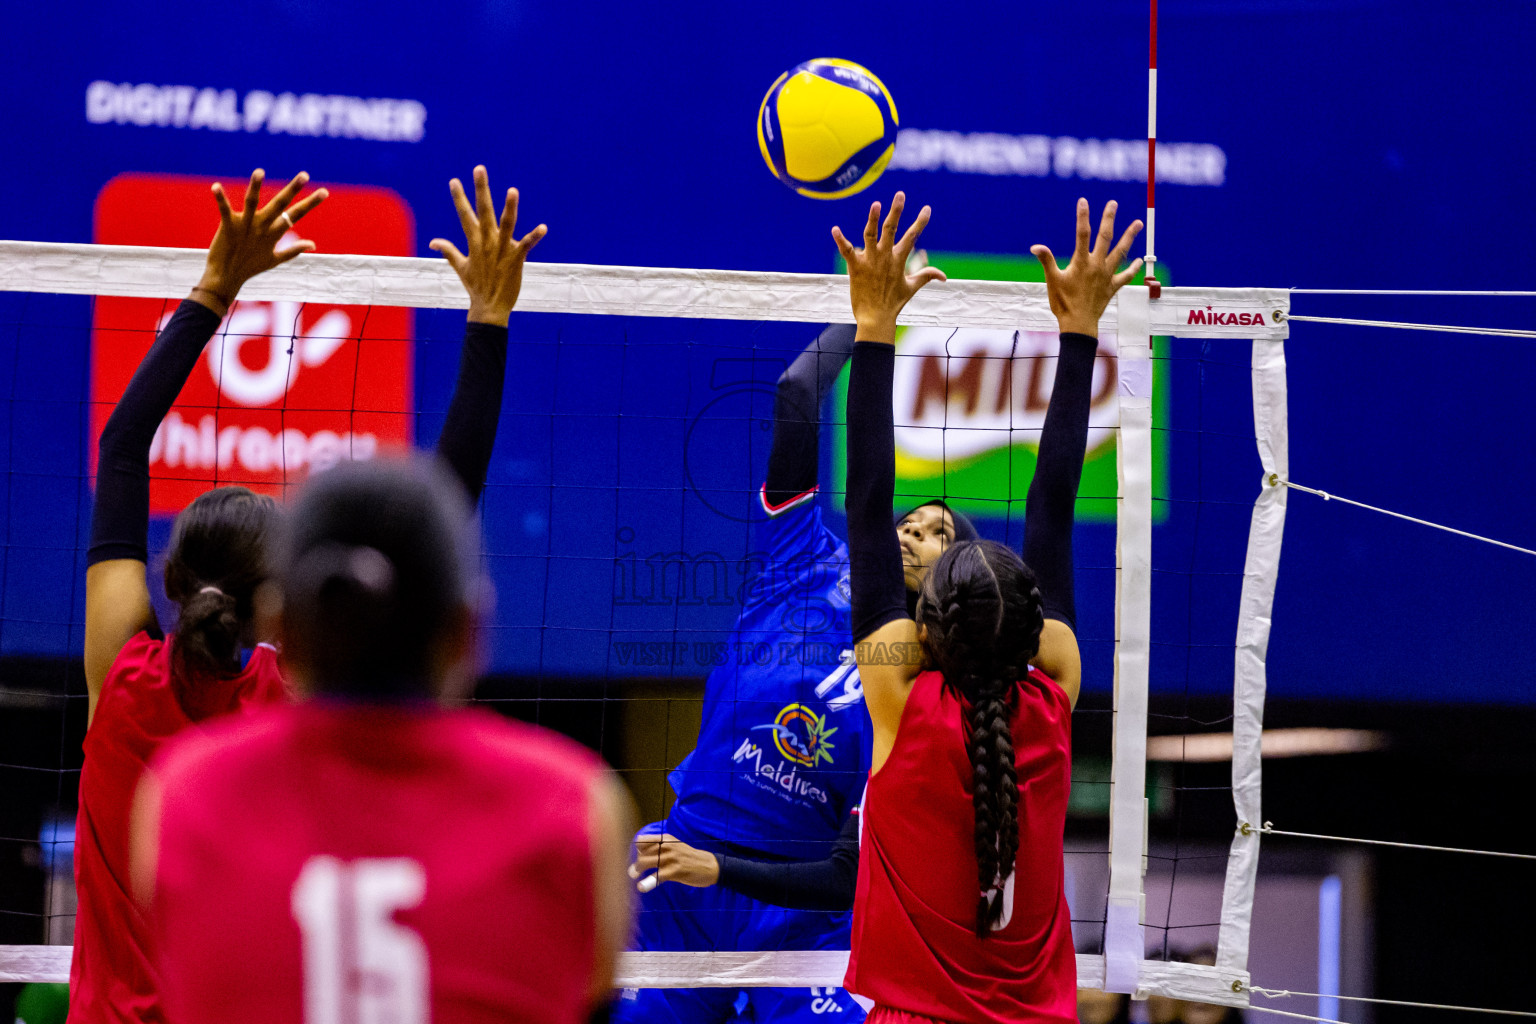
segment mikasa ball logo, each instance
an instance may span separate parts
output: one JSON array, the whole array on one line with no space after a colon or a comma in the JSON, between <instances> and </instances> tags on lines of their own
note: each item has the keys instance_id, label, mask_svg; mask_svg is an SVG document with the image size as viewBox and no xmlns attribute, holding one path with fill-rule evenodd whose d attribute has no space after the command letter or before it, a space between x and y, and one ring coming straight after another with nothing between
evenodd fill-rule
<instances>
[{"instance_id":1,"label":"mikasa ball logo","mask_svg":"<svg viewBox=\"0 0 1536 1024\"><path fill-rule=\"evenodd\" d=\"M162 514L178 511L199 493L219 484L240 484L271 494L343 459L369 459L385 448L408 446L412 437L412 315L409 309L238 300L227 315L174 406L157 431L151 449L151 510ZM161 175L122 175L108 183L96 200L95 242L206 248L218 221L209 190L211 179ZM386 189L327 185L332 198L282 243L312 238L321 252L414 256L412 215L401 198ZM93 437L97 437L158 329L175 312L176 300L102 298L95 305L92 363ZM90 445L93 473L97 446Z\"/></svg>"}]
</instances>

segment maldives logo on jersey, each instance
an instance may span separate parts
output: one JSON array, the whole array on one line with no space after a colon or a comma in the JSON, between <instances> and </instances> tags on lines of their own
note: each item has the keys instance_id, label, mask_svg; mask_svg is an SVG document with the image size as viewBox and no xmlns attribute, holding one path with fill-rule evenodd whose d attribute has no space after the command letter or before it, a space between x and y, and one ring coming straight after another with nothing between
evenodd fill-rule
<instances>
[{"instance_id":1,"label":"maldives logo on jersey","mask_svg":"<svg viewBox=\"0 0 1536 1024\"><path fill-rule=\"evenodd\" d=\"M815 689L816 697L827 702L827 714L819 715L810 707L801 703L788 704L778 713L772 723L752 727L732 756L733 762L746 768L757 785L780 791L792 798L804 798L824 805L830 801L827 792L801 774L801 769L816 769L821 763L834 764L834 744L830 738L839 728L827 726L827 715L857 707L864 699L853 650L842 651L838 666ZM780 757L776 761L765 743L754 742L754 735L767 730Z\"/></svg>"},{"instance_id":2,"label":"maldives logo on jersey","mask_svg":"<svg viewBox=\"0 0 1536 1024\"><path fill-rule=\"evenodd\" d=\"M173 514L210 487L236 483L272 494L344 459L362 459L411 444L411 310L397 307L365 307L237 300L156 434L151 448L151 512ZM96 200L94 240L98 243L206 248L218 223L210 179L165 175L124 174L107 183ZM282 240L285 246L301 238L314 240L320 252L414 256L414 224L408 207L396 193L380 188L327 185L331 197ZM95 304L92 345L92 437L96 439L159 328L176 309L176 300L100 297ZM243 193L243 182L231 178L223 183L236 197ZM261 202L267 202L284 181L263 187ZM94 439L90 449L93 474L97 455Z\"/></svg>"},{"instance_id":3,"label":"maldives logo on jersey","mask_svg":"<svg viewBox=\"0 0 1536 1024\"><path fill-rule=\"evenodd\" d=\"M814 768L823 760L831 764L833 760L831 735L839 730L835 727L827 728L825 716L819 716L806 705L796 703L787 706L780 711L772 724L753 727L752 731L771 730L774 744L781 756L797 765Z\"/></svg>"}]
</instances>

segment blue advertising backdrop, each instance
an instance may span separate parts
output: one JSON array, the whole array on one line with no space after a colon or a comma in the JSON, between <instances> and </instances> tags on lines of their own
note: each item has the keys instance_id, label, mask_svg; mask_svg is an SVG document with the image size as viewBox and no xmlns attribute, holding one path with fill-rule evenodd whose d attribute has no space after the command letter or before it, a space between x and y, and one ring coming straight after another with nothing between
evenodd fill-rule
<instances>
[{"instance_id":1,"label":"blue advertising backdrop","mask_svg":"<svg viewBox=\"0 0 1536 1024\"><path fill-rule=\"evenodd\" d=\"M444 184L483 161L497 186L518 185L528 220L549 223L542 261L826 272L834 266L829 225L857 226L868 200L899 188L936 211L924 245L951 253L1024 254L1035 241L1068 252L1074 198L1140 212L1144 191L1134 164L1145 129L1146 3L1107 0L1083 3L812 5L278 2L242 8L165 0L152 6L21 7L8 13L0 111L12 157L0 166L0 237L89 242L95 196L121 172L243 177L250 169L394 189L415 212L417 249L460 232ZM1536 4L1506 0L1445 5L1357 0L1163 0L1159 133L1168 146L1157 249L1178 285L1530 289L1530 157L1536 150L1529 68ZM764 462L773 376L808 336L804 326L529 317L514 318L514 365L484 519L499 602L490 667L503 674L702 674L696 665L620 644L719 637L751 542L742 520ZM1536 559L1294 494L1275 613L1271 684L1274 694L1510 702L1536 701L1524 646L1536 617ZM1528 341L1296 324L1289 342L1292 462L1296 481L1533 547L1533 460L1523 419L1536 351ZM0 654L61 656L78 650L87 483L88 302L6 294L0 360L7 465ZM892 91L907 130L895 164L869 194L826 204L798 197L770 176L757 153L752 122L763 92L779 72L811 56L843 56L875 69ZM1241 353L1186 350L1189 368L1170 377L1170 484L1202 498L1252 500L1258 469L1235 454L1219 497L1201 491L1224 447L1200 448L1199 430L1247 416ZM1234 600L1202 604L1187 581L1162 586L1165 625L1188 649L1154 667L1155 685L1210 692L1228 684ZM1382 299L1297 296L1296 313L1530 327L1536 303L1526 299ZM1107 689L1113 529L1080 525L1089 688ZM389 120L318 137L262 99L285 94L397 99ZM454 345L416 346L417 444L430 444L453 377ZM718 552L729 587L707 578L684 595L656 590L654 554ZM232 90L239 117L225 127L177 125L175 88ZM1189 518L1173 515L1158 529L1159 567L1176 574L1194 561ZM421 312L417 339L454 340L460 316ZM166 114L135 113L134 87L162 87Z\"/></svg>"}]
</instances>

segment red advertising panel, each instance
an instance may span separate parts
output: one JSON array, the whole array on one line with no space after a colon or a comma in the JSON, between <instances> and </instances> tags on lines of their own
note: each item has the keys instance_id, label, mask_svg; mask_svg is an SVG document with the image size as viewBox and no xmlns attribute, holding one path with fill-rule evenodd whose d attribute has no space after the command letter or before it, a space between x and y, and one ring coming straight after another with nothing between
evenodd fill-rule
<instances>
[{"instance_id":1,"label":"red advertising panel","mask_svg":"<svg viewBox=\"0 0 1536 1024\"><path fill-rule=\"evenodd\" d=\"M175 513L208 488L237 483L272 495L345 458L367 459L381 451L410 445L412 434L412 312L408 309L237 300L156 435L151 452L151 512ZM116 177L98 194L93 237L97 243L203 248L213 238L218 216L208 178L130 173ZM395 192L380 188L327 185L330 197L283 240L313 239L319 252L414 256L414 227L409 207ZM176 308L176 300L100 297L95 304L92 346L92 474L95 470L96 439L160 326ZM236 205L244 192L244 182L231 179L223 182ZM262 202L269 200L283 181L263 188Z\"/></svg>"}]
</instances>

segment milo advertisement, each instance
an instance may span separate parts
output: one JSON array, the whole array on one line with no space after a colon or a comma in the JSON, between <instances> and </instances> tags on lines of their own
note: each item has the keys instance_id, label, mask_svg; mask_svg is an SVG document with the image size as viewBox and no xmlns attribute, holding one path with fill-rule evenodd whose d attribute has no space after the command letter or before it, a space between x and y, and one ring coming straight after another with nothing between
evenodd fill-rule
<instances>
[{"instance_id":1,"label":"milo advertisement","mask_svg":"<svg viewBox=\"0 0 1536 1024\"><path fill-rule=\"evenodd\" d=\"M998 519L1022 515L1022 506L1010 510L1010 500L1022 502L1034 472L1039 439L1051 395L1058 344L1056 333L969 328L901 327L897 332L893 390L897 507L905 507L905 500L943 496L952 506L974 517ZM1077 511L1078 521L1112 523L1117 513L1116 429L1119 422L1117 340L1112 331L1102 331L1093 378L1089 433ZM1033 256L927 252L927 263L944 270L948 278L1044 282L1043 271ZM1153 499L1166 494L1168 434L1158 428L1167 422L1166 375L1163 360L1167 338L1154 338ZM835 501L841 511L844 492L846 369L838 390L833 436ZM1166 503L1154 501L1154 519L1166 516ZM1156 278L1167 284L1167 268L1158 263Z\"/></svg>"}]
</instances>

